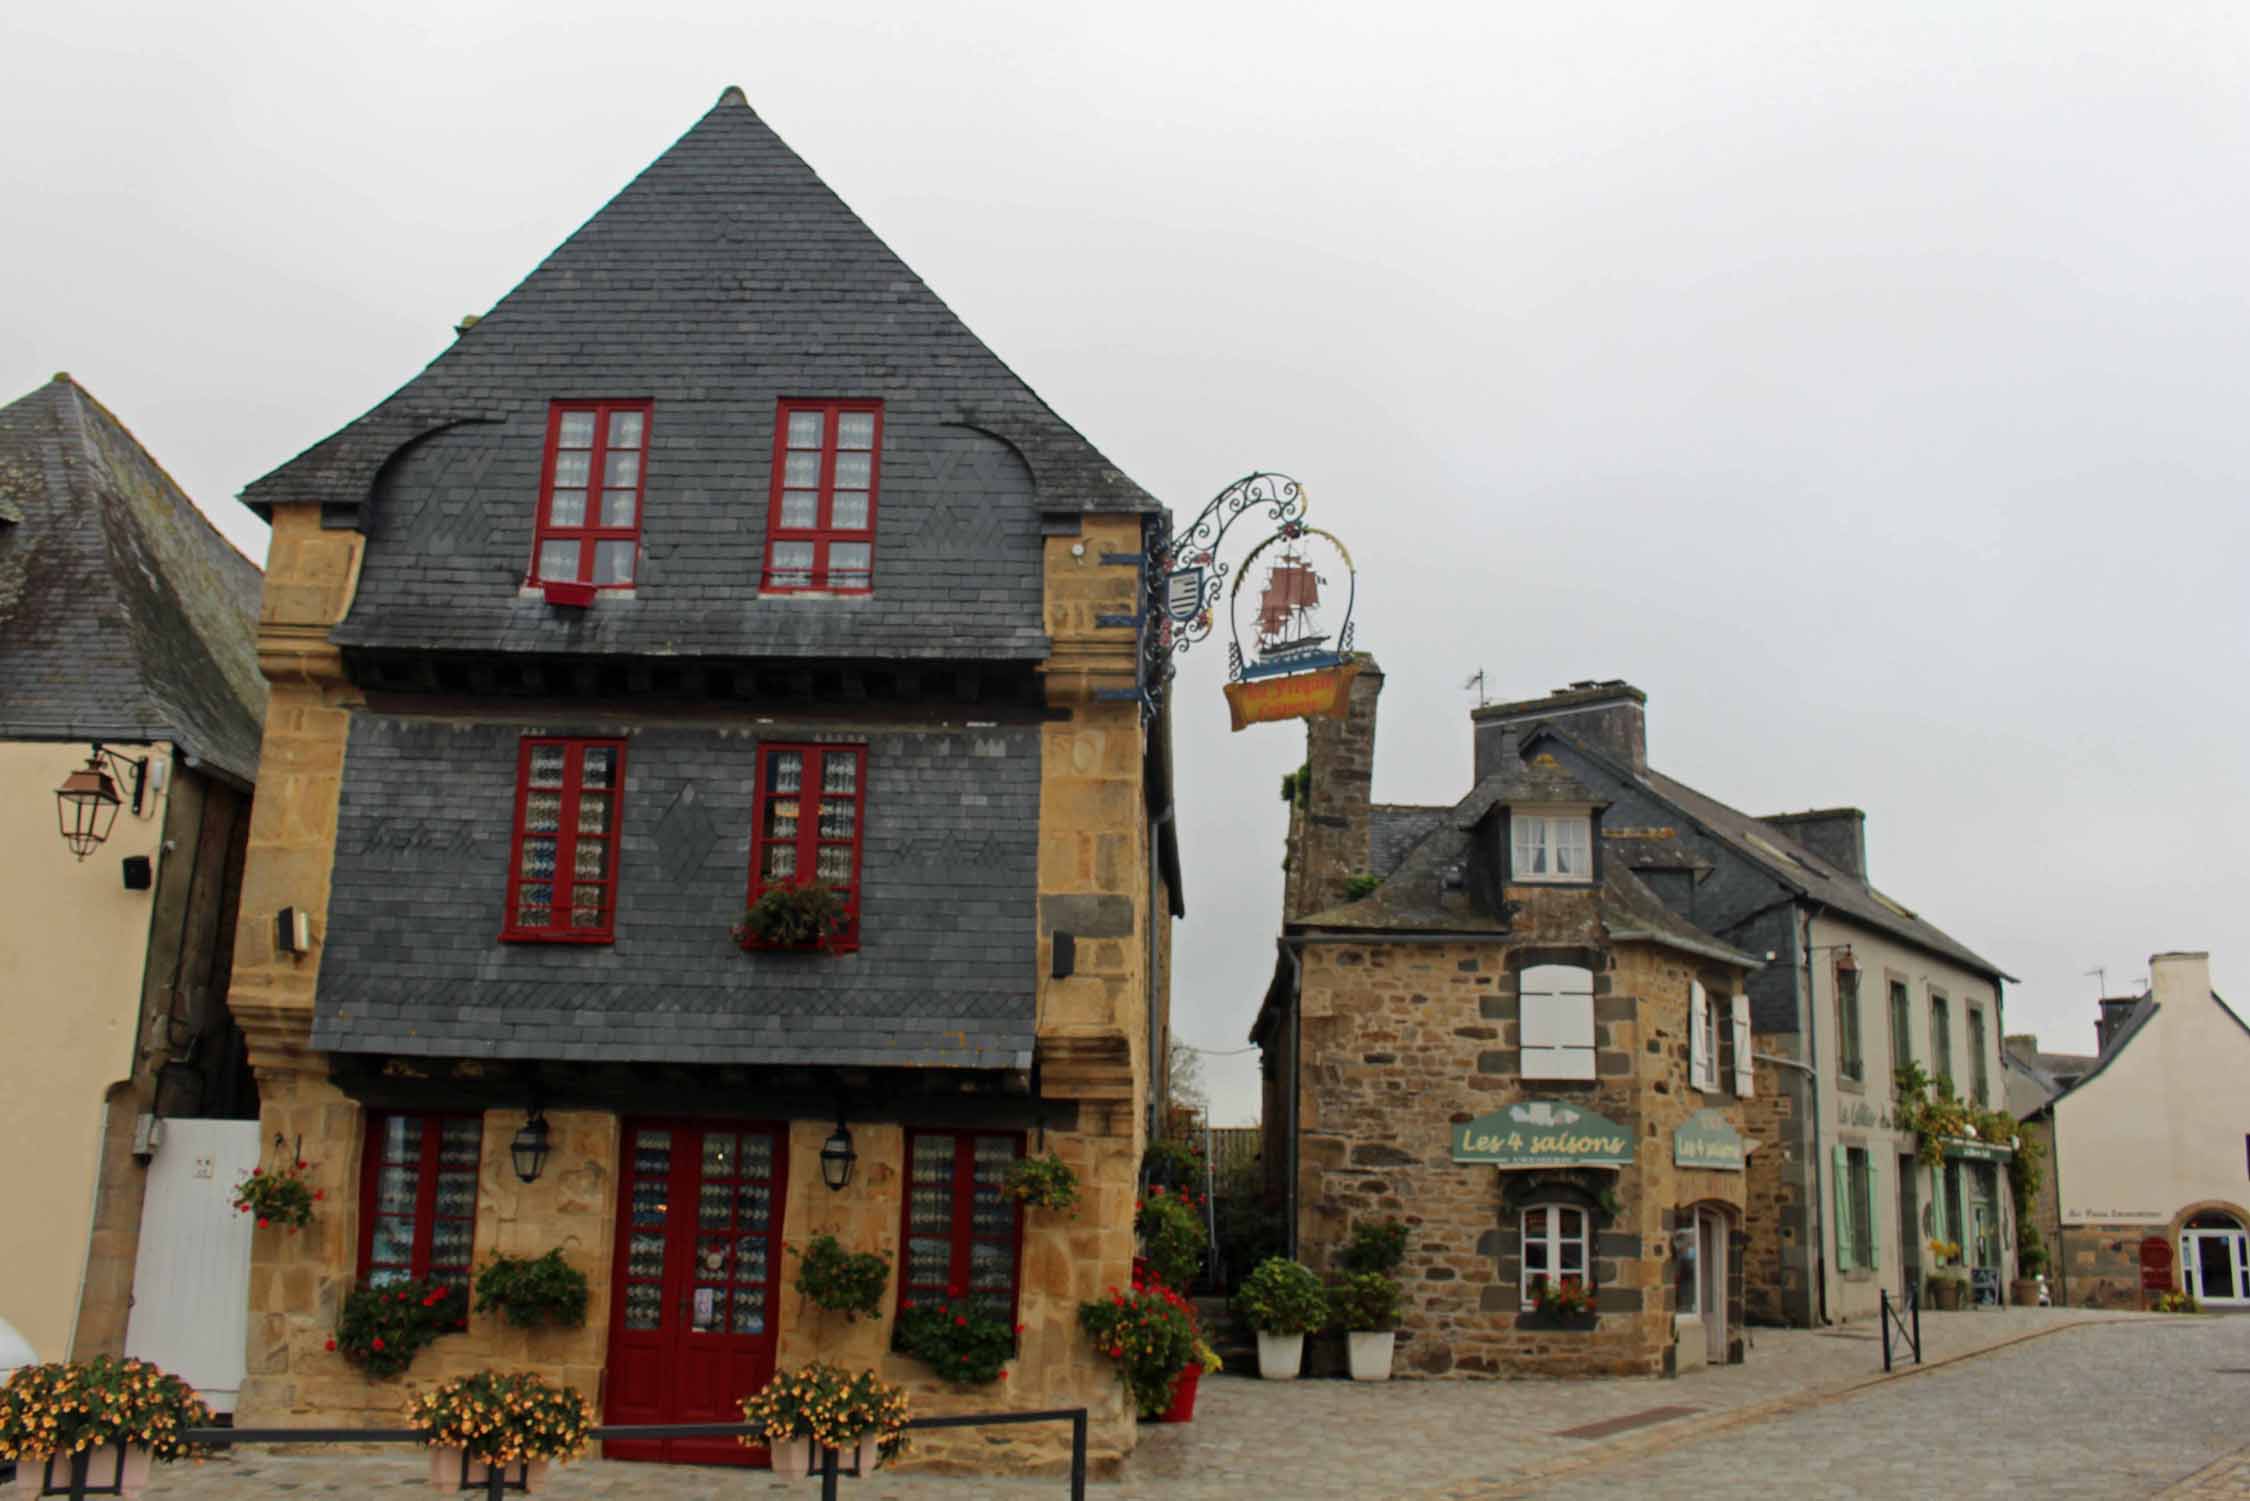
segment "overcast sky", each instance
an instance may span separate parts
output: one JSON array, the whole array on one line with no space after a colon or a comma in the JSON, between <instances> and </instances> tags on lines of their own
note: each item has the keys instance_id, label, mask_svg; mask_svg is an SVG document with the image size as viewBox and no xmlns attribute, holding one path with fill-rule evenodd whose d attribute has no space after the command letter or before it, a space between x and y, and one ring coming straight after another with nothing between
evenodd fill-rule
<instances>
[{"instance_id":1,"label":"overcast sky","mask_svg":"<svg viewBox=\"0 0 2250 1501\"><path fill-rule=\"evenodd\" d=\"M2250 797L2244 785L2250 219L2250 11L2200 4L1061 4L198 4L73 1L0 19L0 400L67 369L113 409L253 557L265 536L232 495L402 384L733 84L1018 372L1123 468L1184 515L1253 467L1294 473L1361 565L1359 639L1386 668L1376 796L1446 803L1467 789L1472 670L1507 698L1614 675L1648 690L1651 762L1748 812L1860 805L1876 883L2012 973L2005 1019L2051 1048L2090 1049L2097 965L2115 992L2139 986L2153 950L2210 948L2220 991L2250 1002ZM1301 725L1227 733L1218 643L1189 659L1178 688L1180 818L1190 916L1178 936L1174 1017L1191 1043L1238 1050L1271 966L1284 820L1277 779L1302 757ZM1218 1118L1255 1118L1254 1058L1210 1060Z\"/></svg>"}]
</instances>

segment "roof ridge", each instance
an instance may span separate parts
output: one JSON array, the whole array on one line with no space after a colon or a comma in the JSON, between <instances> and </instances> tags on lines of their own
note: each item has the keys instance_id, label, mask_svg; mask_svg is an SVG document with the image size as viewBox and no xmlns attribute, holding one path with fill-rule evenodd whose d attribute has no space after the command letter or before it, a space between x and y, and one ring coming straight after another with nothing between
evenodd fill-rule
<instances>
[{"instance_id":1,"label":"roof ridge","mask_svg":"<svg viewBox=\"0 0 2250 1501\"><path fill-rule=\"evenodd\" d=\"M65 383L82 403L89 404L142 454L167 484L189 501L188 510L209 534L263 577L263 567L220 529L195 497L177 479L154 453L120 417L86 387L66 372L57 372L56 383Z\"/></svg>"}]
</instances>

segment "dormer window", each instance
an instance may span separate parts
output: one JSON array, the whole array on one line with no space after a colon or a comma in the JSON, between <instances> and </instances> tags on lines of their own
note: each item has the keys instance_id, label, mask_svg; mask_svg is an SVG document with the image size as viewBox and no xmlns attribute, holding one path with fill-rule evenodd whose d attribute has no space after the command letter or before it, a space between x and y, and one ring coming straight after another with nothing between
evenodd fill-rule
<instances>
[{"instance_id":1,"label":"dormer window","mask_svg":"<svg viewBox=\"0 0 2250 1501\"><path fill-rule=\"evenodd\" d=\"M533 583L612 589L632 588L636 578L650 404L643 401L557 402L551 409L531 577Z\"/></svg>"},{"instance_id":2,"label":"dormer window","mask_svg":"<svg viewBox=\"0 0 2250 1501\"><path fill-rule=\"evenodd\" d=\"M1512 842L1510 880L1518 882L1588 883L1593 879L1590 811L1537 811L1511 810L1509 817Z\"/></svg>"},{"instance_id":3,"label":"dormer window","mask_svg":"<svg viewBox=\"0 0 2250 1501\"><path fill-rule=\"evenodd\" d=\"M823 400L783 400L778 413L763 585L767 592L871 593L875 510L879 479L882 410L880 402Z\"/></svg>"}]
</instances>

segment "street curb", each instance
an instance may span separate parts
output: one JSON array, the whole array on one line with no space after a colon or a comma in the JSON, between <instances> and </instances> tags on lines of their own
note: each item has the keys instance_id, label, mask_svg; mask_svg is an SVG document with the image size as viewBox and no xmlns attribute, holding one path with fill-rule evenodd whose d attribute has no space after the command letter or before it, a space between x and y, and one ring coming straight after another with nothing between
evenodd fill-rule
<instances>
[{"instance_id":1,"label":"street curb","mask_svg":"<svg viewBox=\"0 0 2250 1501\"><path fill-rule=\"evenodd\" d=\"M2159 1501L2163 1498L2205 1496L2223 1497L2250 1491L2250 1446L2246 1446L2205 1466L2153 1495ZM2214 1482L2231 1481L2236 1483L2231 1489L2221 1490Z\"/></svg>"},{"instance_id":2,"label":"street curb","mask_svg":"<svg viewBox=\"0 0 2250 1501\"><path fill-rule=\"evenodd\" d=\"M1562 1478L1579 1476L1629 1460L1645 1458L1773 1418L1837 1403L1873 1389L1984 1356L2067 1330L2139 1321L2115 1318L2085 1318L2024 1332L1993 1344L1837 1386L1770 1398L1703 1419L1675 1424L1636 1438L1621 1438L1584 1452L1546 1461L1491 1487L1489 1482L1474 1482L1424 1493L1417 1501L1514 1501L1540 1493L1538 1488Z\"/></svg>"}]
</instances>

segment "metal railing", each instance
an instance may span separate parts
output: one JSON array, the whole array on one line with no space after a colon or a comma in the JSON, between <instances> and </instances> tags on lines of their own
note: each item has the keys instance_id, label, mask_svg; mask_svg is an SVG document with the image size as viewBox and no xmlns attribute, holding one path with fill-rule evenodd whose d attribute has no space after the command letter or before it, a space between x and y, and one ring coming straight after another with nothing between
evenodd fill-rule
<instances>
[{"instance_id":1,"label":"metal railing","mask_svg":"<svg viewBox=\"0 0 2250 1501\"><path fill-rule=\"evenodd\" d=\"M1884 1373L1891 1373L1893 1369L1894 1328L1905 1349L1910 1351L1916 1366L1922 1364L1922 1347L1918 1290L1910 1285L1906 1293L1904 1313L1893 1301L1887 1288L1881 1294L1881 1312Z\"/></svg>"},{"instance_id":2,"label":"metal railing","mask_svg":"<svg viewBox=\"0 0 2250 1501\"><path fill-rule=\"evenodd\" d=\"M426 1435L415 1429L322 1428L188 1429L184 1441L217 1449L248 1444L356 1443L426 1445ZM909 1419L903 1426L907 1432L1065 1421L1071 1425L1070 1501L1086 1501L1089 1419L1088 1408L1019 1412L979 1413ZM43 1475L25 1473L27 1497L67 1497L71 1501L121 1494L122 1450L114 1448L70 1454L68 1476L55 1476L52 1463ZM600 1425L591 1431L593 1440L653 1440L705 1437L746 1437L757 1431L749 1424ZM527 1489L524 1467L488 1466L484 1479L470 1481L465 1460L461 1491L496 1501ZM820 1447L817 1461L822 1501L837 1501L840 1478L847 1473L836 1449Z\"/></svg>"}]
</instances>

